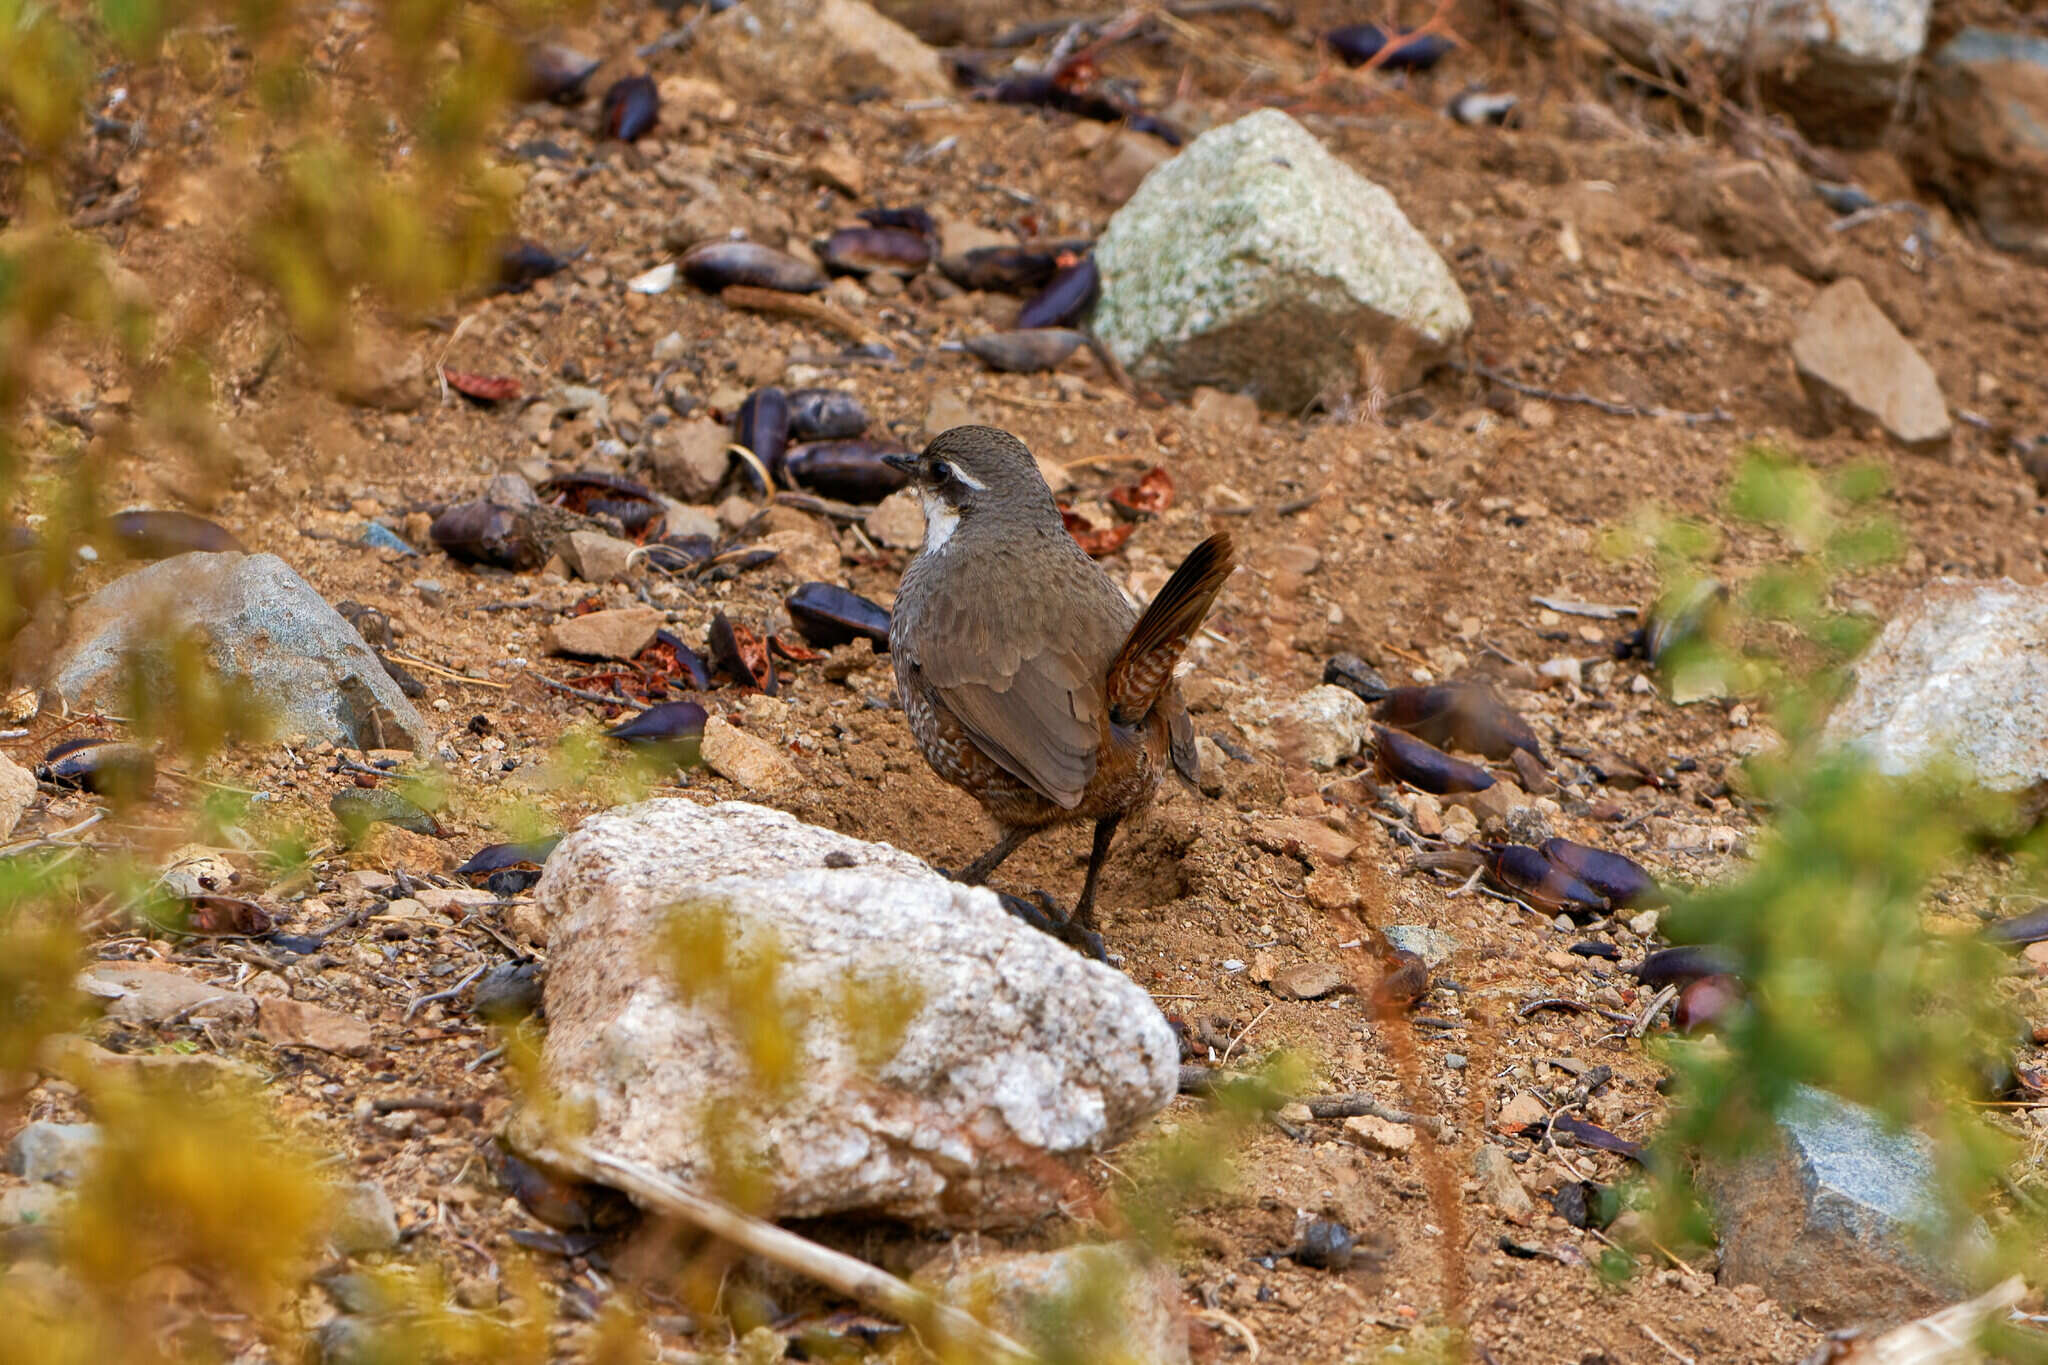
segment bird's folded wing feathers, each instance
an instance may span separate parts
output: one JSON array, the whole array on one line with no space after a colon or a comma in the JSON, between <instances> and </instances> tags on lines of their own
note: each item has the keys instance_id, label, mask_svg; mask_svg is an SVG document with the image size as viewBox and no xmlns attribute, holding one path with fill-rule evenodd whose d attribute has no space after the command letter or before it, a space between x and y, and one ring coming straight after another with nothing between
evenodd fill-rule
<instances>
[{"instance_id":1,"label":"bird's folded wing feathers","mask_svg":"<svg viewBox=\"0 0 2048 1365\"><path fill-rule=\"evenodd\" d=\"M1001 686L972 681L934 687L940 698L968 730L971 738L989 757L1051 801L1069 810L1077 804L1094 774L1100 722L1090 682L1076 657L1059 651L1049 651L1021 661L1016 672Z\"/></svg>"}]
</instances>

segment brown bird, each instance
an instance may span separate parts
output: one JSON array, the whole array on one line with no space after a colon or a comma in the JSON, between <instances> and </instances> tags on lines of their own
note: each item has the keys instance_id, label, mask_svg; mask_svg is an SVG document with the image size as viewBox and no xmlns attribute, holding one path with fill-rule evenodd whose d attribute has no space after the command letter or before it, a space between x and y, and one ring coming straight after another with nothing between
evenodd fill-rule
<instances>
[{"instance_id":1,"label":"brown bird","mask_svg":"<svg viewBox=\"0 0 2048 1365\"><path fill-rule=\"evenodd\" d=\"M890 457L921 495L927 519L924 543L902 578L891 621L890 648L902 703L919 748L939 776L973 796L999 825L998 842L957 875L962 882L981 884L1031 835L1050 826L1093 819L1093 845L1082 890L1066 925L1089 931L1100 873L1119 822L1148 804L1169 764L1191 784L1199 776L1194 731L1173 676L1176 664L1234 567L1232 541L1220 533L1198 544L1141 616L1072 538L1029 450L1013 436L995 428L965 425L940 434L919 456Z\"/></svg>"}]
</instances>

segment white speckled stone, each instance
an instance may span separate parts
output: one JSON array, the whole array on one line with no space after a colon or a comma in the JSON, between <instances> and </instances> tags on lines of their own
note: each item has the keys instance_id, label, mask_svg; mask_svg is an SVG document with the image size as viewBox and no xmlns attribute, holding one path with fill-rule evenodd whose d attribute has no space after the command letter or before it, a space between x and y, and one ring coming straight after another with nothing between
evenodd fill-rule
<instances>
[{"instance_id":1,"label":"white speckled stone","mask_svg":"<svg viewBox=\"0 0 2048 1365\"><path fill-rule=\"evenodd\" d=\"M1016 1225L1052 1211L1062 1193L1067 1159L1103 1150L1126 1138L1175 1095L1179 1049L1159 1009L1137 984L1010 917L989 890L957 885L901 851L804 824L787 814L740 802L704 806L673 798L620 809L590 819L551 854L536 893L551 923L544 1075L592 1145L652 1164L685 1182L720 1194L715 1134L742 1139L771 1218L863 1211L953 1227ZM711 997L682 1000L654 952L679 901L726 918L738 962L758 962L768 943L779 945L774 994L790 1008L803 1053L793 1085L776 1094L755 1085L729 1014ZM861 1023L844 1008L848 989L912 991L915 1008L893 1054L862 1061ZM528 1110L513 1125L515 1143L549 1146L539 1112ZM758 992L737 1003L747 1010L763 1003Z\"/></svg>"},{"instance_id":2,"label":"white speckled stone","mask_svg":"<svg viewBox=\"0 0 2048 1365\"><path fill-rule=\"evenodd\" d=\"M1363 700L1344 688L1324 683L1290 699L1249 698L1238 707L1235 717L1255 744L1296 757L1317 769L1330 769L1361 748L1371 729L1371 711Z\"/></svg>"},{"instance_id":3,"label":"white speckled stone","mask_svg":"<svg viewBox=\"0 0 2048 1365\"><path fill-rule=\"evenodd\" d=\"M1823 738L1829 743L1857 745L1887 775L1906 775L1934 765L1952 765L1990 792L2027 793L2048 787L2048 587L2023 587L2009 580L1976 581L1940 578L1907 600L1853 667L1853 687L1829 716Z\"/></svg>"},{"instance_id":4,"label":"white speckled stone","mask_svg":"<svg viewBox=\"0 0 2048 1365\"><path fill-rule=\"evenodd\" d=\"M1096 332L1136 378L1182 392L1204 384L1231 392L1251 392L1263 405L1291 411L1322 395L1354 391L1360 379L1355 345L1371 347L1390 390L1409 386L1471 328L1471 311L1448 267L1388 193L1339 160L1286 113L1264 109L1206 133L1150 175L1112 219L1095 249L1103 290L1092 320Z\"/></svg>"}]
</instances>

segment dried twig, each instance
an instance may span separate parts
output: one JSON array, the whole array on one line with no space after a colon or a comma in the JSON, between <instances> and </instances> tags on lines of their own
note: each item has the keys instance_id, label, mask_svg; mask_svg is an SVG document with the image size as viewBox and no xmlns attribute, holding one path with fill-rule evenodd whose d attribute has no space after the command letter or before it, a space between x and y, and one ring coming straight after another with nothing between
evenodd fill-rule
<instances>
[{"instance_id":1,"label":"dried twig","mask_svg":"<svg viewBox=\"0 0 2048 1365\"><path fill-rule=\"evenodd\" d=\"M1710 412L1693 412L1656 406L1646 407L1604 400L1582 392L1564 392L1527 384L1512 378L1491 367L1478 364L1461 365L1453 363L1452 368L1475 375L1522 395L1543 400L1588 406L1609 415L1679 421L1689 426L1733 421L1732 415L1718 406Z\"/></svg>"},{"instance_id":2,"label":"dried twig","mask_svg":"<svg viewBox=\"0 0 2048 1365\"><path fill-rule=\"evenodd\" d=\"M1261 1355L1259 1343L1249 1327L1235 1317L1219 1309L1207 1308L1191 1309L1191 1315L1199 1320L1212 1323L1229 1331L1240 1338L1245 1346L1249 1365L1256 1365Z\"/></svg>"},{"instance_id":3,"label":"dried twig","mask_svg":"<svg viewBox=\"0 0 2048 1365\"><path fill-rule=\"evenodd\" d=\"M729 306L752 311L780 313L813 321L836 331L862 345L890 348L884 335L830 303L808 296L742 285L731 285L722 290L718 297Z\"/></svg>"},{"instance_id":4,"label":"dried twig","mask_svg":"<svg viewBox=\"0 0 2048 1365\"><path fill-rule=\"evenodd\" d=\"M928 1348L941 1341L961 1346L968 1358L998 1362L1034 1362L1039 1358L1018 1342L882 1270L742 1212L719 1200L691 1191L658 1170L572 1138L564 1140L561 1151L532 1153L541 1162L563 1167L619 1189L658 1212L681 1219L753 1255L810 1278L846 1296L896 1316L926 1336Z\"/></svg>"},{"instance_id":5,"label":"dried twig","mask_svg":"<svg viewBox=\"0 0 2048 1365\"><path fill-rule=\"evenodd\" d=\"M1698 1365L1694 1358L1682 1353L1654 1328L1645 1323L1638 1323L1639 1330L1681 1365Z\"/></svg>"},{"instance_id":6,"label":"dried twig","mask_svg":"<svg viewBox=\"0 0 2048 1365\"><path fill-rule=\"evenodd\" d=\"M456 998L484 973L490 967L487 962L476 967L453 986L438 992L418 996L409 1003L401 1022L409 1022L421 1007L431 1003L451 1001Z\"/></svg>"},{"instance_id":7,"label":"dried twig","mask_svg":"<svg viewBox=\"0 0 2048 1365\"><path fill-rule=\"evenodd\" d=\"M618 706L640 711L649 710L649 704L622 695L612 696L577 688L550 678L528 666L524 671L547 687L579 699L601 705Z\"/></svg>"},{"instance_id":8,"label":"dried twig","mask_svg":"<svg viewBox=\"0 0 2048 1365\"><path fill-rule=\"evenodd\" d=\"M1273 1008L1274 1004L1268 1004L1249 1024L1230 1040L1218 1062L1218 1066L1226 1063L1242 1041Z\"/></svg>"}]
</instances>

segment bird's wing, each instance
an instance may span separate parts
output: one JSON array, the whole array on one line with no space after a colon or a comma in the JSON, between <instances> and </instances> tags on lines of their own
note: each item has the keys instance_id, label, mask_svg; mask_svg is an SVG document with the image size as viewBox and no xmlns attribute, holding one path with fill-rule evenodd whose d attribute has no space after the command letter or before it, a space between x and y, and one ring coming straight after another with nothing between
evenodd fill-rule
<instances>
[{"instance_id":1,"label":"bird's wing","mask_svg":"<svg viewBox=\"0 0 2048 1365\"><path fill-rule=\"evenodd\" d=\"M1092 564L1077 555L1078 566L1037 564L1035 590L1019 594L1005 581L1000 606L963 591L936 591L924 609L928 614L914 661L925 679L983 752L1048 799L1069 810L1078 804L1094 773L1106 697L1104 683L1109 665L1136 615Z\"/></svg>"}]
</instances>

